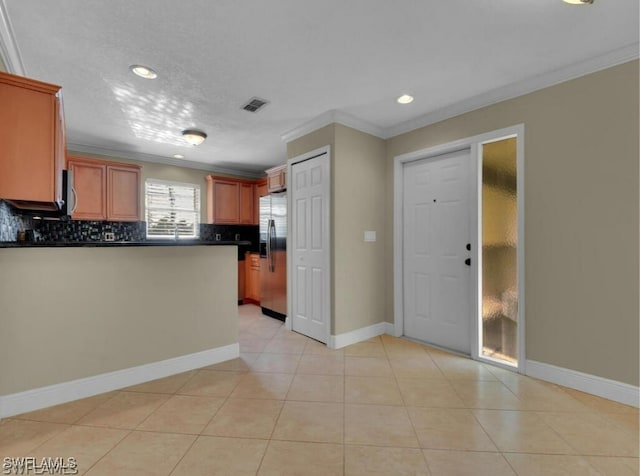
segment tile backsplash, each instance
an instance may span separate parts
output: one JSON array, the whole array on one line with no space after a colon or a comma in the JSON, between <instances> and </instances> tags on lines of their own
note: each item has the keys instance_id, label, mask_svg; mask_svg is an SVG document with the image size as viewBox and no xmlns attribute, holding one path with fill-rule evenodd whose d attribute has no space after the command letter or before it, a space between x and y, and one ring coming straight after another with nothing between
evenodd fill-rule
<instances>
[{"instance_id":1,"label":"tile backsplash","mask_svg":"<svg viewBox=\"0 0 640 476\"><path fill-rule=\"evenodd\" d=\"M36 230L39 241L52 242L92 242L107 241L103 238L105 233L113 233L115 241L146 241L146 222L120 222L76 220L41 220L19 215L17 211L7 203L0 199L0 242L14 242L18 240L18 233L27 230ZM257 251L259 246L259 227L255 225L222 225L200 224L200 239L204 241L250 241L251 245L241 247L241 252L248 251Z\"/></svg>"},{"instance_id":2,"label":"tile backsplash","mask_svg":"<svg viewBox=\"0 0 640 476\"><path fill-rule=\"evenodd\" d=\"M23 231L33 228L32 218L28 217L25 217L15 214L14 210L9 204L2 200L0 200L0 242L10 242L17 241L17 233Z\"/></svg>"},{"instance_id":3,"label":"tile backsplash","mask_svg":"<svg viewBox=\"0 0 640 476\"><path fill-rule=\"evenodd\" d=\"M63 221L41 220L33 220L34 224L34 228L40 235L41 241L58 242L79 242L106 241L104 238L105 233L113 233L114 237L113 241L144 241L146 232L145 222L120 222L75 220Z\"/></svg>"}]
</instances>

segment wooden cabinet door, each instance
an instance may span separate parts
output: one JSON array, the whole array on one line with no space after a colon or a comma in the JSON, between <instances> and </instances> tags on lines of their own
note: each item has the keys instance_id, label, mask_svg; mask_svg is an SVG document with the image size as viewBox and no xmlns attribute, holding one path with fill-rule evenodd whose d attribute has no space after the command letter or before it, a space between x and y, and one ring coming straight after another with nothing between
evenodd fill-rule
<instances>
[{"instance_id":1,"label":"wooden cabinet door","mask_svg":"<svg viewBox=\"0 0 640 476\"><path fill-rule=\"evenodd\" d=\"M239 183L239 224L252 224L254 221L254 186L250 183Z\"/></svg>"},{"instance_id":2,"label":"wooden cabinet door","mask_svg":"<svg viewBox=\"0 0 640 476\"><path fill-rule=\"evenodd\" d=\"M107 165L107 216L109 220L118 221L136 221L140 220L140 171L139 167L116 166Z\"/></svg>"},{"instance_id":3,"label":"wooden cabinet door","mask_svg":"<svg viewBox=\"0 0 640 476\"><path fill-rule=\"evenodd\" d=\"M56 135L56 127L57 99L55 95L59 88L8 74L0 73L0 198L7 199L46 202L52 202L57 199L56 194L57 181L62 179L55 177Z\"/></svg>"},{"instance_id":4,"label":"wooden cabinet door","mask_svg":"<svg viewBox=\"0 0 640 476\"><path fill-rule=\"evenodd\" d=\"M248 251L245 255L245 279L246 283L245 290L245 302L251 302L256 304L260 304L260 261L258 253L249 253Z\"/></svg>"},{"instance_id":5,"label":"wooden cabinet door","mask_svg":"<svg viewBox=\"0 0 640 476\"><path fill-rule=\"evenodd\" d=\"M278 192L283 189L284 181L284 176L282 172L278 172L274 174L268 176L268 192Z\"/></svg>"},{"instance_id":6,"label":"wooden cabinet door","mask_svg":"<svg viewBox=\"0 0 640 476\"><path fill-rule=\"evenodd\" d=\"M253 224L259 225L260 215L260 206L259 208L260 197L268 195L267 179L260 179L255 185L254 190L254 213Z\"/></svg>"},{"instance_id":7,"label":"wooden cabinet door","mask_svg":"<svg viewBox=\"0 0 640 476\"><path fill-rule=\"evenodd\" d=\"M73 219L84 220L107 220L107 215L106 198L107 194L106 185L106 164L79 160L69 159L67 168L73 172L74 188L76 195L76 207L72 217Z\"/></svg>"},{"instance_id":8,"label":"wooden cabinet door","mask_svg":"<svg viewBox=\"0 0 640 476\"><path fill-rule=\"evenodd\" d=\"M222 224L238 224L240 220L239 197L239 183L234 181L218 180L212 180L213 195L212 200L213 202L208 205L213 207L213 223Z\"/></svg>"},{"instance_id":9,"label":"wooden cabinet door","mask_svg":"<svg viewBox=\"0 0 640 476\"><path fill-rule=\"evenodd\" d=\"M286 190L286 164L284 164L279 166L266 170L268 191L271 192L280 192Z\"/></svg>"},{"instance_id":10,"label":"wooden cabinet door","mask_svg":"<svg viewBox=\"0 0 640 476\"><path fill-rule=\"evenodd\" d=\"M244 300L245 296L246 280L245 261L238 261L238 303Z\"/></svg>"}]
</instances>

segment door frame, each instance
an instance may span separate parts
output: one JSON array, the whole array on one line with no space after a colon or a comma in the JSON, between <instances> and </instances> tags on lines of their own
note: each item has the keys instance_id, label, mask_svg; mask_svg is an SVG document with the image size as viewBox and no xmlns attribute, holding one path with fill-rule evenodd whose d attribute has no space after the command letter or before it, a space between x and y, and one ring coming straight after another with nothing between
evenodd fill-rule
<instances>
[{"instance_id":1,"label":"door frame","mask_svg":"<svg viewBox=\"0 0 640 476\"><path fill-rule=\"evenodd\" d=\"M471 253L470 302L470 314L469 319L471 342L471 358L525 374L525 269L524 250L525 246L524 225L525 221L524 190L524 123L513 126L395 156L393 160L393 178L394 182L393 205L393 255L394 317L393 334L397 337L404 335L404 282L403 239L404 227L402 210L403 206L403 168L405 163L430 158L453 152L470 149L471 199L472 208L470 219L471 243L472 249ZM518 330L517 334L518 358L517 368L482 356L480 346L480 329L482 312L481 291L481 253L478 246L481 242L482 204L482 176L481 171L482 145L511 137L517 137L517 159L518 223L517 273L518 281Z\"/></svg>"},{"instance_id":2,"label":"door frame","mask_svg":"<svg viewBox=\"0 0 640 476\"><path fill-rule=\"evenodd\" d=\"M290 186L293 182L292 165L318 157L326 156L328 176L323 186L323 193L326 203L323 214L323 242L327 245L323 265L325 269L323 301L326 345L329 345L331 333L332 301L331 276L332 278L331 261L332 246L331 239L331 150L330 144L316 149L292 158L287 161L287 246L287 316L285 320L285 325L288 330L292 330L293 319L292 315L293 307L293 289L294 263L292 258L293 242L293 226L294 218L291 214L294 191Z\"/></svg>"}]
</instances>

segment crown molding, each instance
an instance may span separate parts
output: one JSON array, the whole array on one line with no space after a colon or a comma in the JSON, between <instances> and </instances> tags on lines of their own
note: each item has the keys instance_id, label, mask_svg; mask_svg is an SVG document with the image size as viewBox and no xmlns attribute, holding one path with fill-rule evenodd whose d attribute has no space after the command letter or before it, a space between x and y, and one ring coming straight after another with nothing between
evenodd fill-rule
<instances>
[{"instance_id":1,"label":"crown molding","mask_svg":"<svg viewBox=\"0 0 640 476\"><path fill-rule=\"evenodd\" d=\"M487 106L523 95L621 64L634 60L639 58L640 43L637 42L599 56L526 79L467 99L449 106L436 110L424 115L385 129L383 138L389 138Z\"/></svg>"},{"instance_id":2,"label":"crown molding","mask_svg":"<svg viewBox=\"0 0 640 476\"><path fill-rule=\"evenodd\" d=\"M290 142L325 126L334 123L338 123L369 134L378 137L383 138L384 133L384 129L371 123L339 110L329 110L293 129L281 135L281 139L285 142Z\"/></svg>"},{"instance_id":3,"label":"crown molding","mask_svg":"<svg viewBox=\"0 0 640 476\"><path fill-rule=\"evenodd\" d=\"M327 111L280 136L284 142L289 142L312 132L332 123L339 123L383 139L387 139L475 110L583 76L640 58L640 43L636 42L605 54L576 63L486 92L387 128L383 128L337 109Z\"/></svg>"},{"instance_id":4,"label":"crown molding","mask_svg":"<svg viewBox=\"0 0 640 476\"><path fill-rule=\"evenodd\" d=\"M214 173L244 177L253 179L256 178L261 178L264 174L260 172L255 172L215 166L211 164L182 159L178 159L143 153L123 151L107 148L77 143L71 142L67 142L67 150L71 156L75 153L86 154L93 154L113 158L128 159L160 164L169 165L206 171Z\"/></svg>"},{"instance_id":5,"label":"crown molding","mask_svg":"<svg viewBox=\"0 0 640 476\"><path fill-rule=\"evenodd\" d=\"M0 0L0 57L8 72L14 74L22 76L26 76L26 72L21 57L13 31L6 6L5 0Z\"/></svg>"}]
</instances>

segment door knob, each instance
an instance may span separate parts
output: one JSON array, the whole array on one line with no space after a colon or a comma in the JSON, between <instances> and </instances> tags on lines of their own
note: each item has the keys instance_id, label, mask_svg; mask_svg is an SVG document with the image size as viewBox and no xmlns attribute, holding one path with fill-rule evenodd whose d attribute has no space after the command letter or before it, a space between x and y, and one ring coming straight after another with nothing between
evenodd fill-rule
<instances>
[{"instance_id":1,"label":"door knob","mask_svg":"<svg viewBox=\"0 0 640 476\"><path fill-rule=\"evenodd\" d=\"M471 264L471 260L472 259L469 258L465 259L465 264L468 266L472 265Z\"/></svg>"}]
</instances>

